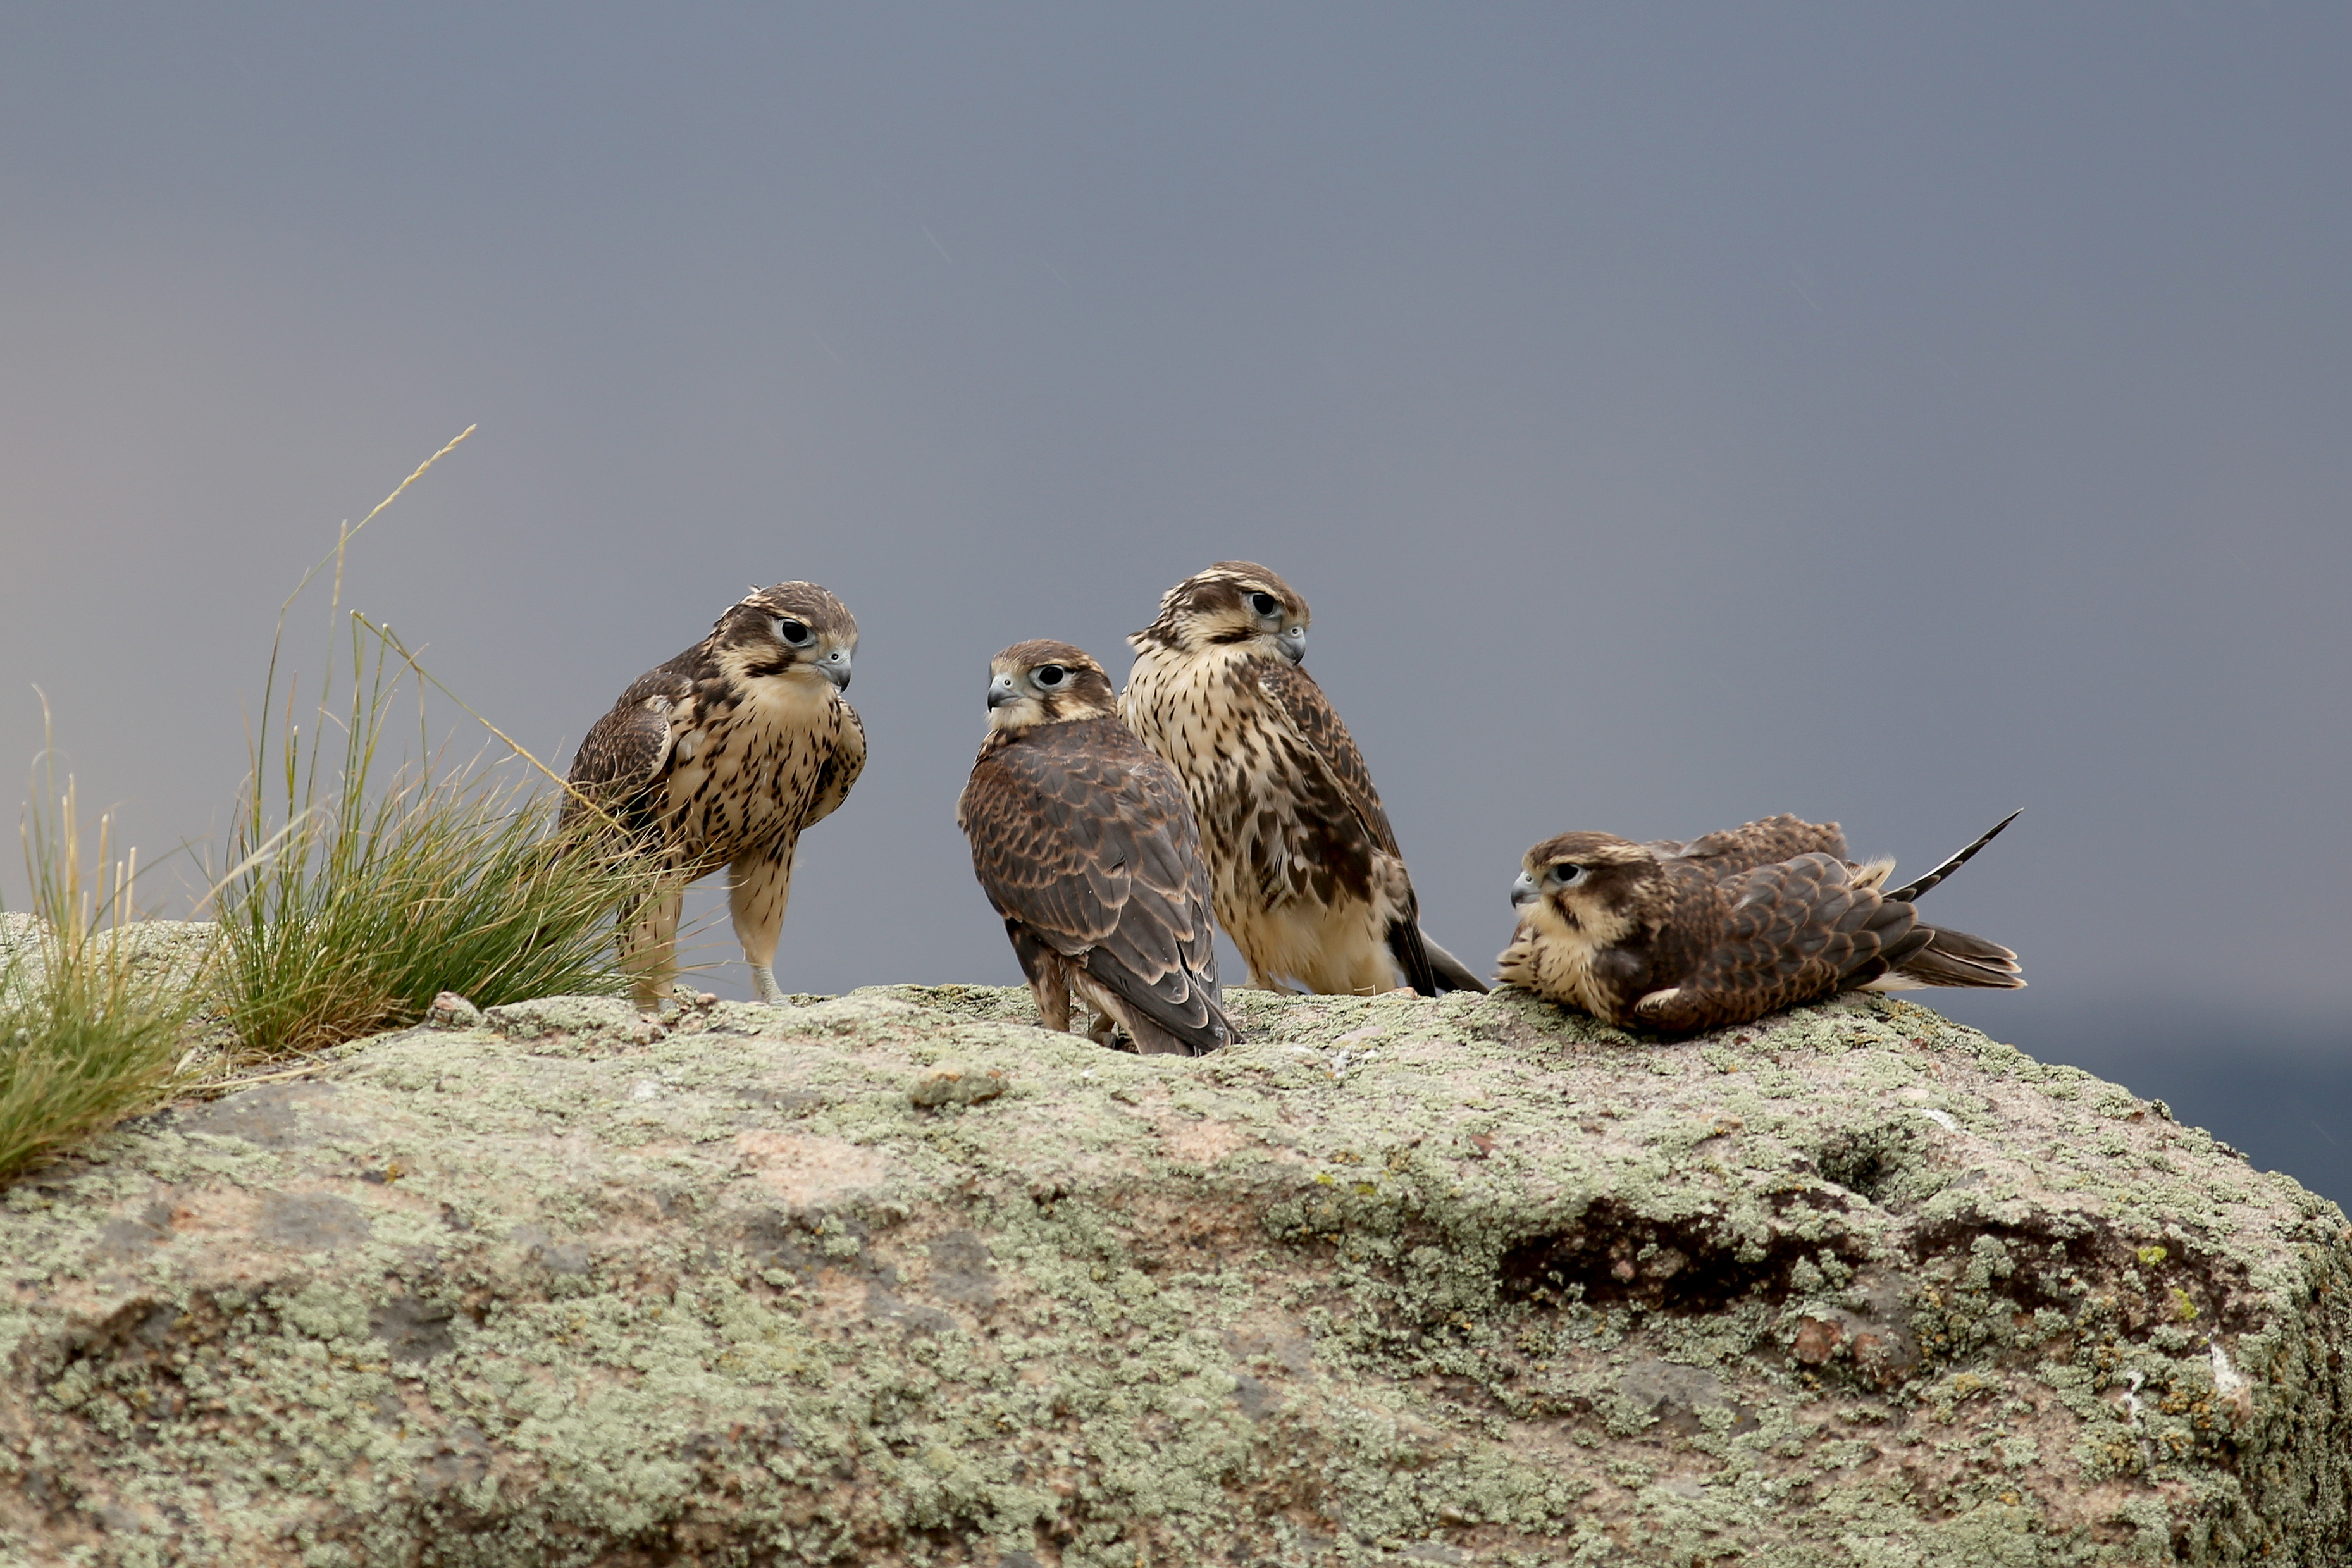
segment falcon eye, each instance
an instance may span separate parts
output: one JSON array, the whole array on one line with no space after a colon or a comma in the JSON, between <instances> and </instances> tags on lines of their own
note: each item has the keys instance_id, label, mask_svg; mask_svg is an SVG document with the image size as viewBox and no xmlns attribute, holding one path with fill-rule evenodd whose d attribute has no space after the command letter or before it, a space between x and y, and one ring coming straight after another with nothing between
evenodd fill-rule
<instances>
[{"instance_id":1,"label":"falcon eye","mask_svg":"<svg viewBox=\"0 0 2352 1568\"><path fill-rule=\"evenodd\" d=\"M1272 594L1263 591L1251 594L1250 602L1255 612L1261 616L1271 616L1276 614L1280 607L1278 601Z\"/></svg>"},{"instance_id":2,"label":"falcon eye","mask_svg":"<svg viewBox=\"0 0 2352 1568\"><path fill-rule=\"evenodd\" d=\"M1034 673L1034 678L1037 685L1044 687L1056 686L1063 683L1066 674L1066 668L1055 664L1040 666Z\"/></svg>"},{"instance_id":3,"label":"falcon eye","mask_svg":"<svg viewBox=\"0 0 2352 1568\"><path fill-rule=\"evenodd\" d=\"M805 623L795 619L782 618L773 622L773 629L778 638L788 645L798 648L805 646L813 641L813 632Z\"/></svg>"},{"instance_id":4,"label":"falcon eye","mask_svg":"<svg viewBox=\"0 0 2352 1568\"><path fill-rule=\"evenodd\" d=\"M1572 862L1560 862L1552 868L1554 880L1563 885L1574 883L1582 875L1586 868Z\"/></svg>"}]
</instances>

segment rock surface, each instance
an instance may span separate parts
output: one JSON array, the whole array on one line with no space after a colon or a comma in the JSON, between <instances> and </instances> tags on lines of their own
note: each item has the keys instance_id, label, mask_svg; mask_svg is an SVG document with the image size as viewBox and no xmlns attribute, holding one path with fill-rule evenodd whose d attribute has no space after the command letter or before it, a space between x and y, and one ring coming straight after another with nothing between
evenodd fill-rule
<instances>
[{"instance_id":1,"label":"rock surface","mask_svg":"<svg viewBox=\"0 0 2352 1568\"><path fill-rule=\"evenodd\" d=\"M2114 1086L2024 1056L1898 1000L1849 1000L1689 1042L1643 1042L1524 998L1235 998L1250 1042L1206 1060L1135 1059L1034 1029L1025 991L898 988L786 1007L695 1006L657 1025L608 1000L530 1003L344 1047L310 1073L156 1113L17 1182L0 1202L0 1558L28 1563L235 1564L1555 1563L1919 1567L2164 1562L2332 1564L2352 1560L2352 1246L2341 1211Z\"/></svg>"}]
</instances>

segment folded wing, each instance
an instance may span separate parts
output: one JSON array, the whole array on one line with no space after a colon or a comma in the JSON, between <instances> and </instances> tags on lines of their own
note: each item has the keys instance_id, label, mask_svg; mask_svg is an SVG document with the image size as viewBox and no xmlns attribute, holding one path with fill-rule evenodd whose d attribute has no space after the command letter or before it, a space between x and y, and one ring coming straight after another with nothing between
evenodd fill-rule
<instances>
[{"instance_id":1,"label":"folded wing","mask_svg":"<svg viewBox=\"0 0 2352 1568\"><path fill-rule=\"evenodd\" d=\"M962 812L979 881L1021 948L1023 935L1081 966L1089 977L1194 1052L1213 1050L1230 1038L1216 979L1209 887L1189 800L1173 771L1114 719L1054 726L983 756L973 769Z\"/></svg>"},{"instance_id":2,"label":"folded wing","mask_svg":"<svg viewBox=\"0 0 2352 1568\"><path fill-rule=\"evenodd\" d=\"M1664 1030L1692 1030L1749 1021L1765 1014L1867 984L1927 945L1932 936L1908 903L1884 898L1874 888L1853 883L1853 869L1832 852L1806 852L1782 862L1763 865L1724 880L1719 890L1727 904L1718 938L1696 962L1679 985L1641 998L1634 1009L1643 1021Z\"/></svg>"}]
</instances>

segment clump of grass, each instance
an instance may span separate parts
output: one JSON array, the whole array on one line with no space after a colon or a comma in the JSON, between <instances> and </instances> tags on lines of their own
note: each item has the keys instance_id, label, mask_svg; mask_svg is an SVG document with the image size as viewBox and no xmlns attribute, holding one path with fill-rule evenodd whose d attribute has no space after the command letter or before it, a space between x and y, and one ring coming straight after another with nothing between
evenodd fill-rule
<instances>
[{"instance_id":1,"label":"clump of grass","mask_svg":"<svg viewBox=\"0 0 2352 1568\"><path fill-rule=\"evenodd\" d=\"M533 792L530 768L547 771L510 741L508 758L446 766L425 741L424 685L437 685L385 628L352 614L346 664L333 633L310 733L295 723L292 691L272 729L286 612L331 562L334 568L334 617L340 610L343 556L352 538L457 442L452 442L352 528L282 606L250 772L233 832L230 870L211 894L220 922L216 1002L247 1054L267 1058L308 1051L417 1020L445 989L485 1006L554 994L620 994L630 987L613 953L611 931L616 914L649 891L651 871L588 841L565 843L553 835L559 797ZM411 680L418 706L417 751L405 762L389 757L394 716Z\"/></svg>"},{"instance_id":2,"label":"clump of grass","mask_svg":"<svg viewBox=\"0 0 2352 1568\"><path fill-rule=\"evenodd\" d=\"M131 902L137 852L112 860L110 818L100 816L94 863L84 852L74 779L56 785L53 755L45 750L41 798L26 810L21 831L31 895L30 909L14 917L0 912L0 1180L156 1102L169 1082L197 999L197 988L139 959Z\"/></svg>"},{"instance_id":3,"label":"clump of grass","mask_svg":"<svg viewBox=\"0 0 2352 1568\"><path fill-rule=\"evenodd\" d=\"M471 765L437 777L424 764L398 768L372 800L367 740L381 713L363 712L347 744L352 755L325 803L296 798L287 821L273 828L255 809L238 830L245 867L221 892L221 948L215 981L226 1019L247 1051L268 1056L311 1051L416 1020L442 990L457 991L481 1007L554 994L620 994L629 983L613 961L612 924L631 886L632 868L583 845L568 853L552 836L553 806L499 768Z\"/></svg>"}]
</instances>

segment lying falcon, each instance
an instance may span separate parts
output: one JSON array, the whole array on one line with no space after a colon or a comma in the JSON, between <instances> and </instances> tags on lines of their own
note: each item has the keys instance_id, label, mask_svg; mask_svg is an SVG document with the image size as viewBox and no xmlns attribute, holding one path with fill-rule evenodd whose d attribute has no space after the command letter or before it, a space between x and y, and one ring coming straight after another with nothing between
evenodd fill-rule
<instances>
[{"instance_id":1,"label":"lying falcon","mask_svg":"<svg viewBox=\"0 0 2352 1568\"><path fill-rule=\"evenodd\" d=\"M1640 844L1602 833L1575 832L1550 839L1528 851L1512 896L1521 914L1512 942L1499 957L1498 979L1624 1027L1683 1032L1739 1024L1848 989L1897 989L1921 986L2018 988L2024 986L2014 952L1989 941L1919 921L1914 904L2014 821L2014 812L1969 846L1914 883L1887 891L1893 861L1851 863L1840 828L1780 816L1690 841Z\"/></svg>"},{"instance_id":2,"label":"lying falcon","mask_svg":"<svg viewBox=\"0 0 2352 1568\"><path fill-rule=\"evenodd\" d=\"M1128 639L1139 653L1119 706L1129 727L1181 775L1199 820L1212 870L1216 915L1248 962L1254 986L1282 990L1292 981L1311 992L1372 994L1405 984L1423 995L1486 988L1420 930L1415 895L1396 839L1360 750L1318 685L1302 668L1309 615L1306 601L1276 574L1254 563L1224 560L1180 583L1164 597L1154 622Z\"/></svg>"},{"instance_id":3,"label":"lying falcon","mask_svg":"<svg viewBox=\"0 0 2352 1568\"><path fill-rule=\"evenodd\" d=\"M772 968L800 833L840 807L864 766L866 742L859 717L840 695L849 685L858 630L850 612L830 591L811 582L791 581L756 590L720 616L708 638L634 682L584 738L572 767L562 824L575 830L593 826L599 812L679 874L678 883L624 927L623 961L637 972L639 1002L652 1006L666 992L674 972L675 938L684 884L724 867L730 871L730 914L761 1001L782 1001Z\"/></svg>"},{"instance_id":4,"label":"lying falcon","mask_svg":"<svg viewBox=\"0 0 2352 1568\"><path fill-rule=\"evenodd\" d=\"M1143 1053L1202 1054L1239 1038L1224 1013L1216 971L1208 885L1196 827L1180 779L1118 718L1112 686L1097 661L1067 643L1032 640L1006 649L991 664L990 727L959 804L958 821L970 839L976 875L1004 925L1047 1029L1068 1030L1073 992L1100 1016L1090 1034L1107 1045L1115 1023Z\"/></svg>"}]
</instances>

